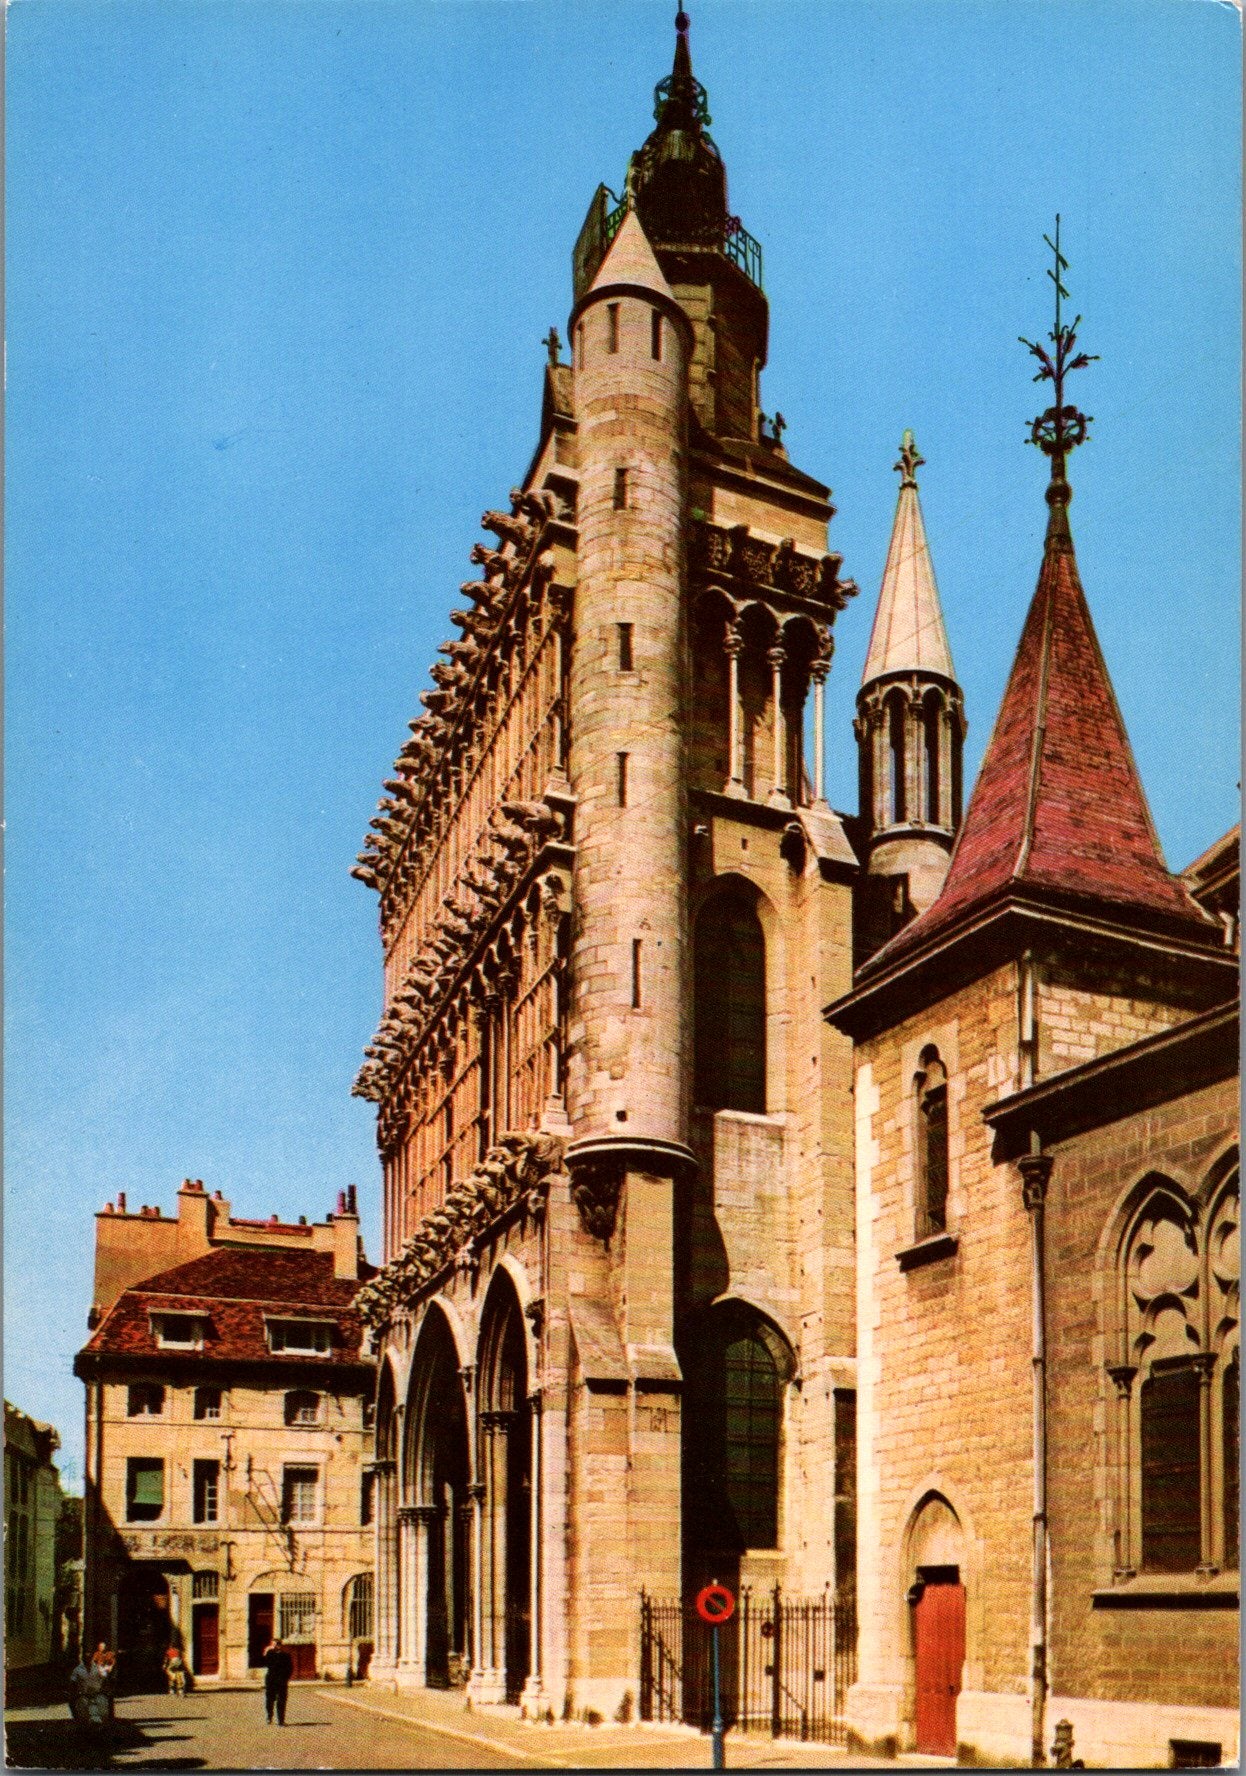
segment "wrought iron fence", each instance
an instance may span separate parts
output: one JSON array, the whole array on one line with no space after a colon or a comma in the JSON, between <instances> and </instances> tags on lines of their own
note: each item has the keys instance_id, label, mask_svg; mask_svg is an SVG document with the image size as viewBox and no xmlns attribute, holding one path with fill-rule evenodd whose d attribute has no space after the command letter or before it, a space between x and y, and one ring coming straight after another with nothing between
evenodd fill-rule
<instances>
[{"instance_id":1,"label":"wrought iron fence","mask_svg":"<svg viewBox=\"0 0 1246 1776\"><path fill-rule=\"evenodd\" d=\"M771 1592L755 1594L742 1588L734 1617L719 1630L723 1721L738 1731L769 1731L773 1736L840 1744L846 1742L845 1697L857 1670L857 1628L855 1599L828 1591L816 1598L784 1596L777 1585ZM650 1721L680 1721L710 1730L713 1710L710 1670L710 1631L689 1603L641 1596L640 1717Z\"/></svg>"}]
</instances>

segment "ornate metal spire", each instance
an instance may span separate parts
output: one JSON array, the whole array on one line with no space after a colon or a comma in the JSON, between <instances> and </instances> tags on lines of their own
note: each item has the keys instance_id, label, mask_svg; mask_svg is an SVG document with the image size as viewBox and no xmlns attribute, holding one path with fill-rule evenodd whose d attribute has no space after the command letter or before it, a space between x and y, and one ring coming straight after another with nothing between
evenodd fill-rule
<instances>
[{"instance_id":1,"label":"ornate metal spire","mask_svg":"<svg viewBox=\"0 0 1246 1776\"><path fill-rule=\"evenodd\" d=\"M688 36L690 27L689 15L681 9L676 16L675 24L677 35L672 73L655 87L655 121L665 129L696 130L711 123L706 90L693 76Z\"/></svg>"},{"instance_id":2,"label":"ornate metal spire","mask_svg":"<svg viewBox=\"0 0 1246 1776\"><path fill-rule=\"evenodd\" d=\"M900 460L892 467L901 474L901 487L917 487L916 469L925 462L917 450L912 429L906 429L903 434L900 449Z\"/></svg>"},{"instance_id":3,"label":"ornate metal spire","mask_svg":"<svg viewBox=\"0 0 1246 1776\"><path fill-rule=\"evenodd\" d=\"M1077 315L1071 325L1062 323L1062 302L1070 296L1062 281L1062 274L1068 270L1068 262L1060 251L1060 218L1057 213L1054 239L1043 236L1054 257L1054 268L1047 271L1055 287L1055 326L1048 336L1054 349L1050 354L1043 346L1022 336L1020 340L1041 363L1033 381L1050 380L1054 386L1054 403L1031 423L1029 442L1039 447L1051 460L1051 479L1045 496L1051 508L1066 508L1072 496L1066 474L1067 454L1086 440L1092 420L1075 406L1064 402L1064 378L1069 372L1085 367L1097 359L1097 354L1073 353L1082 317Z\"/></svg>"}]
</instances>

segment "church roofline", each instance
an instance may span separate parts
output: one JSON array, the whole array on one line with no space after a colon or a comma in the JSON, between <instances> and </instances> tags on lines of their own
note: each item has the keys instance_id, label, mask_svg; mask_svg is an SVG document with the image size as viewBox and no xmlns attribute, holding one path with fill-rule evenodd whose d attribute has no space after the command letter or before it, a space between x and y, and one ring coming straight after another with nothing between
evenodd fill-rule
<instances>
[{"instance_id":1,"label":"church roofline","mask_svg":"<svg viewBox=\"0 0 1246 1776\"><path fill-rule=\"evenodd\" d=\"M823 1015L832 1025L859 1040L902 1021L1023 954L1029 947L1074 944L1086 955L1109 954L1117 958L1147 956L1151 967L1168 972L1173 988L1194 1003L1219 1002L1236 989L1238 959L1218 942L1218 930L1208 921L1205 936L1188 921L1145 923L1112 919L1097 901L1034 894L1012 883L993 903L969 909L955 925L930 931L925 941L888 961L884 951L870 961L852 991L825 1007Z\"/></svg>"}]
</instances>

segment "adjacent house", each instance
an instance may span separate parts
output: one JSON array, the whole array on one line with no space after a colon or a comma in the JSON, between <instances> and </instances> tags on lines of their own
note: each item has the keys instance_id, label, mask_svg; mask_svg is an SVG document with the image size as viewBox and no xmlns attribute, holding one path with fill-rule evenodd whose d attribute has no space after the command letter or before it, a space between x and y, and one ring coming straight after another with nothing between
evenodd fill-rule
<instances>
[{"instance_id":1,"label":"adjacent house","mask_svg":"<svg viewBox=\"0 0 1246 1776\"><path fill-rule=\"evenodd\" d=\"M343 1677L365 1670L372 1646L372 1406L376 1373L353 1297L371 1273L363 1257L353 1190L339 1196L337 1211L316 1224L235 1219L228 1202L188 1179L179 1192L176 1219L150 1207L127 1213L124 1196L98 1215L92 1336L74 1361L86 1388L85 1635L118 1647L122 1684L156 1682L169 1644L182 1646L196 1681L247 1680L274 1633L289 1641L297 1675Z\"/></svg>"}]
</instances>

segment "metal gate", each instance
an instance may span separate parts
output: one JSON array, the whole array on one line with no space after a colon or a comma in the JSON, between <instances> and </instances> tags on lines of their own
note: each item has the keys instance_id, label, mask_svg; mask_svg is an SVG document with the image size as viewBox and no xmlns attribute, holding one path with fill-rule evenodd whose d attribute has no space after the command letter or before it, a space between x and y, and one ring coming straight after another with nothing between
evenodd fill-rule
<instances>
[{"instance_id":1,"label":"metal gate","mask_svg":"<svg viewBox=\"0 0 1246 1776\"><path fill-rule=\"evenodd\" d=\"M739 1731L769 1731L773 1736L845 1744L844 1699L857 1671L857 1631L855 1599L825 1593L816 1599L784 1596L778 1587L755 1596L743 1587L733 1618L719 1630L723 1720ZM710 1632L690 1604L641 1595L640 1717L652 1721L682 1721L710 1731L713 1707L710 1674Z\"/></svg>"}]
</instances>

